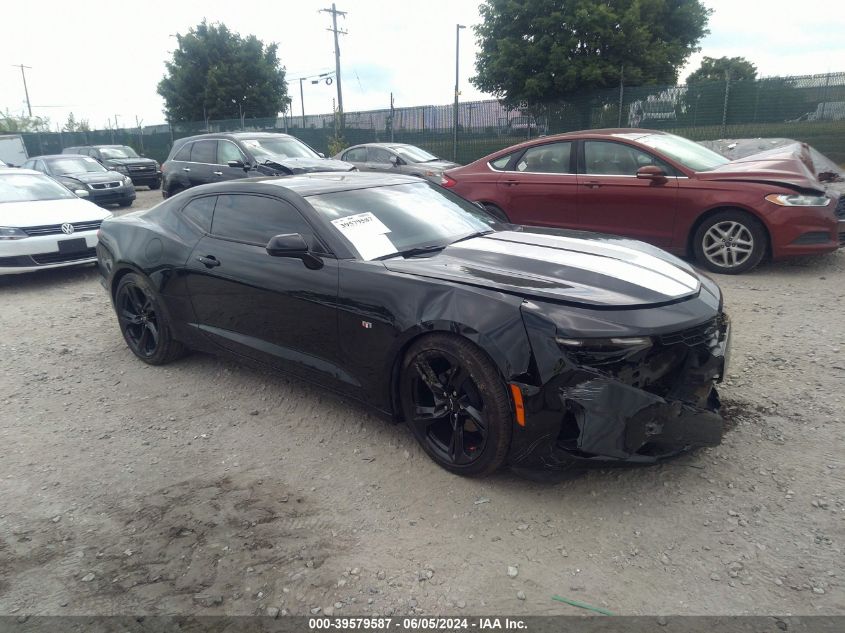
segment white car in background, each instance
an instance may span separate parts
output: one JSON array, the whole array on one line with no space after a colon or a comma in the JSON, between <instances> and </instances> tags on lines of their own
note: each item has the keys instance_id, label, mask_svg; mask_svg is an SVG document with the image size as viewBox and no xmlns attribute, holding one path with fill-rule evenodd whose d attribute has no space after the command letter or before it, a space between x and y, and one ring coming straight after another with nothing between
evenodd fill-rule
<instances>
[{"instance_id":1,"label":"white car in background","mask_svg":"<svg viewBox=\"0 0 845 633\"><path fill-rule=\"evenodd\" d=\"M0 174L0 274L12 274L96 262L97 232L103 220L111 217L111 213L92 203L78 197L53 179L37 171L21 169L1 169Z\"/></svg>"}]
</instances>

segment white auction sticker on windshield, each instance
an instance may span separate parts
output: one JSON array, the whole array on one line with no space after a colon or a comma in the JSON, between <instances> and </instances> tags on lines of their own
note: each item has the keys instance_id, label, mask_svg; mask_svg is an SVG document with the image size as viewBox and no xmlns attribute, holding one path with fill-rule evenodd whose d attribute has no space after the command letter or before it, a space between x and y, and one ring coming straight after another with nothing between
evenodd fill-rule
<instances>
[{"instance_id":1,"label":"white auction sticker on windshield","mask_svg":"<svg viewBox=\"0 0 845 633\"><path fill-rule=\"evenodd\" d=\"M392 231L370 212L365 212L332 220L332 224L351 242L365 260L371 260L384 255L392 254L397 250L386 234Z\"/></svg>"},{"instance_id":2,"label":"white auction sticker on windshield","mask_svg":"<svg viewBox=\"0 0 845 633\"><path fill-rule=\"evenodd\" d=\"M348 237L350 233L356 232L361 232L372 235L388 234L391 230L370 212L365 212L340 218L332 221L332 224L336 226L342 233Z\"/></svg>"}]
</instances>

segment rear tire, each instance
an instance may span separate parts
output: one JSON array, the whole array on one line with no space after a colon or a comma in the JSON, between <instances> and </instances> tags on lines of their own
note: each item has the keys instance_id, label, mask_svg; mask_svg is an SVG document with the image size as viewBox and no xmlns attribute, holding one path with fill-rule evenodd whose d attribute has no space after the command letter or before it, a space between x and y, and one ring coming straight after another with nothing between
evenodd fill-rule
<instances>
[{"instance_id":1,"label":"rear tire","mask_svg":"<svg viewBox=\"0 0 845 633\"><path fill-rule=\"evenodd\" d=\"M139 359L151 365L160 365L169 363L184 355L186 351L185 347L173 338L168 316L164 309L159 296L147 278L135 273L129 273L120 279L115 294L114 304L120 328L128 347Z\"/></svg>"},{"instance_id":2,"label":"rear tire","mask_svg":"<svg viewBox=\"0 0 845 633\"><path fill-rule=\"evenodd\" d=\"M157 181L149 185L149 189L152 190L158 190L161 186L161 181Z\"/></svg>"},{"instance_id":3,"label":"rear tire","mask_svg":"<svg viewBox=\"0 0 845 633\"><path fill-rule=\"evenodd\" d=\"M760 221L748 213L740 210L727 210L716 213L704 220L695 232L693 239L693 252L698 263L710 271L722 274L741 274L754 268L762 261L767 249L767 232Z\"/></svg>"},{"instance_id":4,"label":"rear tire","mask_svg":"<svg viewBox=\"0 0 845 633\"><path fill-rule=\"evenodd\" d=\"M180 185L172 186L169 190L162 190L163 196L165 199L173 196L186 190L185 188Z\"/></svg>"},{"instance_id":5,"label":"rear tire","mask_svg":"<svg viewBox=\"0 0 845 633\"><path fill-rule=\"evenodd\" d=\"M492 361L474 344L458 336L438 333L419 338L408 350L401 365L400 396L404 418L424 450L438 465L453 473L464 476L487 476L504 464L510 446L513 416L505 385Z\"/></svg>"}]
</instances>

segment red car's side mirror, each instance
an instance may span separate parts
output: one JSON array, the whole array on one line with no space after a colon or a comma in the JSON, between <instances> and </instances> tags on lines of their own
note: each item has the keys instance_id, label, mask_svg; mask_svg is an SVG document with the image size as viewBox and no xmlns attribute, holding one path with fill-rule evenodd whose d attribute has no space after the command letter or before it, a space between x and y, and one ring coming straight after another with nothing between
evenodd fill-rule
<instances>
[{"instance_id":1,"label":"red car's side mirror","mask_svg":"<svg viewBox=\"0 0 845 633\"><path fill-rule=\"evenodd\" d=\"M639 179L644 179L651 180L655 182L664 182L668 179L665 173L660 167L653 165L646 165L638 169L636 176Z\"/></svg>"}]
</instances>

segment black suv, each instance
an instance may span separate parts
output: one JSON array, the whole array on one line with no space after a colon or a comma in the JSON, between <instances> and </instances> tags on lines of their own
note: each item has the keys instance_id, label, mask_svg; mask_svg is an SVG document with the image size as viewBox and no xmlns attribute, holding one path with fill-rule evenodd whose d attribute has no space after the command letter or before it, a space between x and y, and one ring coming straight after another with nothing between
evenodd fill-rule
<instances>
[{"instance_id":1,"label":"black suv","mask_svg":"<svg viewBox=\"0 0 845 633\"><path fill-rule=\"evenodd\" d=\"M80 154L94 158L107 168L129 176L134 185L145 185L152 189L158 189L161 185L162 176L159 163L152 159L139 156L132 147L124 145L94 145L69 147L62 150L62 154Z\"/></svg>"},{"instance_id":2,"label":"black suv","mask_svg":"<svg viewBox=\"0 0 845 633\"><path fill-rule=\"evenodd\" d=\"M163 185L162 193L165 198L191 187L203 184L262 175L288 175L312 172L351 171L356 169L354 165L342 161L326 158L298 139L285 133L228 133L206 134L177 140L162 168Z\"/></svg>"}]
</instances>

